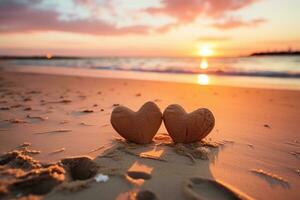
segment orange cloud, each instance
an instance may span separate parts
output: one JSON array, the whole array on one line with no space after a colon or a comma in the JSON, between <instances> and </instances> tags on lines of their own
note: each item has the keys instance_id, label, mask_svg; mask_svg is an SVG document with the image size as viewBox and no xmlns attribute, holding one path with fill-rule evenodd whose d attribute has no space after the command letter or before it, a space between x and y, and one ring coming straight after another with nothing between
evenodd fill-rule
<instances>
[{"instance_id":1,"label":"orange cloud","mask_svg":"<svg viewBox=\"0 0 300 200\"><path fill-rule=\"evenodd\" d=\"M250 21L245 21L237 19L235 19L231 18L231 19L221 22L213 23L211 26L215 28L224 30L229 29L237 28L242 27L254 27L266 22L266 20L261 18L252 20Z\"/></svg>"},{"instance_id":2,"label":"orange cloud","mask_svg":"<svg viewBox=\"0 0 300 200\"><path fill-rule=\"evenodd\" d=\"M234 0L201 0L203 1L195 0L162 0L162 7L158 8L150 8L145 10L152 14L167 15L176 18L179 23L185 23L193 21L200 15L204 15L209 17L216 18L223 16L227 13L233 11L239 10L252 4L258 0L242 0L238 1Z\"/></svg>"},{"instance_id":3,"label":"orange cloud","mask_svg":"<svg viewBox=\"0 0 300 200\"><path fill-rule=\"evenodd\" d=\"M175 23L169 24L164 26L156 30L160 32L165 32L172 28L195 21L199 16L202 16L210 18L214 20L225 17L229 13L241 9L250 5L256 2L258 0L242 0L238 1L234 0L201 0L203 1L195 0L162 0L162 6L158 8L149 8L145 11L153 15L164 15L172 17L178 21ZM224 29L235 28L243 26L252 26L257 25L265 21L262 19L256 19L249 22L245 22L241 21L233 20L222 23L215 23L214 27L221 29L222 28Z\"/></svg>"}]
</instances>

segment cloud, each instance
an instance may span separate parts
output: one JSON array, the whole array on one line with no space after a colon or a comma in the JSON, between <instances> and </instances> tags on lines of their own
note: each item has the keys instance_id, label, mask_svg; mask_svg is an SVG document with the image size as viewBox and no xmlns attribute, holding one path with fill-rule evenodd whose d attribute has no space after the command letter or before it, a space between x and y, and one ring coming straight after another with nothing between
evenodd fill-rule
<instances>
[{"instance_id":1,"label":"cloud","mask_svg":"<svg viewBox=\"0 0 300 200\"><path fill-rule=\"evenodd\" d=\"M161 7L157 8L149 8L145 11L155 15L166 15L171 16L177 19L178 23L187 23L195 20L198 16L202 15L213 18L221 17L222 16L229 12L235 11L241 9L250 5L258 0L200 0L163 0Z\"/></svg>"},{"instance_id":2,"label":"cloud","mask_svg":"<svg viewBox=\"0 0 300 200\"><path fill-rule=\"evenodd\" d=\"M95 0L70 0L72 6L66 7L64 1L53 1L50 6L43 0L0 0L0 34L7 33L39 32L52 31L70 32L101 35L147 34L153 30L161 33L169 31L170 29L194 22L197 18L202 17L210 18L215 21L226 16L230 13L248 6L258 0L163 0L157 4L147 2L143 3L140 1L136 0L133 8L125 1L108 0L99 2ZM264 19L256 19L251 21L245 22L241 20L231 19L224 22L214 22L211 26L218 29L225 29L236 28L244 26L253 26L263 23ZM163 15L165 18L158 17Z\"/></svg>"},{"instance_id":3,"label":"cloud","mask_svg":"<svg viewBox=\"0 0 300 200\"><path fill-rule=\"evenodd\" d=\"M226 13L235 11L249 6L258 1L258 0L217 0L207 0L208 8L205 13L209 16L214 17L221 17L225 15Z\"/></svg>"},{"instance_id":4,"label":"cloud","mask_svg":"<svg viewBox=\"0 0 300 200\"><path fill-rule=\"evenodd\" d=\"M0 33L10 33L27 32L50 31L60 31L82 33L92 34L107 35L113 35L136 34L144 34L148 32L149 27L145 26L135 26L125 27L119 28L113 25L97 19L88 19L66 20L60 20L60 13L54 10L48 10L35 7L33 2L38 2L36 1L27 1L26 3L22 3L19 1L10 0L12 1L4 1L6 0L0 2Z\"/></svg>"},{"instance_id":5,"label":"cloud","mask_svg":"<svg viewBox=\"0 0 300 200\"><path fill-rule=\"evenodd\" d=\"M233 12L249 6L258 1L259 0L183 0L163 0L160 7L149 8L145 11L153 15L163 15L173 17L176 21L175 23L169 24L157 29L158 32L165 32L173 28L196 21L197 18L202 17L209 18L215 21L219 19L223 19ZM220 29L231 29L240 27L255 26L266 21L263 19L254 19L254 20L247 22L240 20L232 20L221 23L214 23L213 27Z\"/></svg>"},{"instance_id":6,"label":"cloud","mask_svg":"<svg viewBox=\"0 0 300 200\"><path fill-rule=\"evenodd\" d=\"M225 30L230 29L238 28L243 27L255 27L261 24L266 22L266 20L261 18L255 19L249 21L245 21L238 19L231 18L227 20L222 22L218 22L211 24L211 26L217 29Z\"/></svg>"}]
</instances>

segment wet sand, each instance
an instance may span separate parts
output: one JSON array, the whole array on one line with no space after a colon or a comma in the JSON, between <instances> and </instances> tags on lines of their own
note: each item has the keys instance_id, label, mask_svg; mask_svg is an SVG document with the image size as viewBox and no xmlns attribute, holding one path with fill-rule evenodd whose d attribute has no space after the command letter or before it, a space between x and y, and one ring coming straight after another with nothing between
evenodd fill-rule
<instances>
[{"instance_id":1,"label":"wet sand","mask_svg":"<svg viewBox=\"0 0 300 200\"><path fill-rule=\"evenodd\" d=\"M191 199L195 198L214 199L221 197L225 199L299 199L300 175L300 137L298 124L300 120L300 91L259 89L175 83L104 78L87 78L75 76L65 76L9 72L0 71L0 152L7 156L0 159L1 178L0 191L4 198L17 197L32 194L44 199L126 199L130 198L145 199ZM214 114L216 121L215 127L204 143L185 145L174 145L169 137L163 123L151 145L137 145L123 141L111 126L109 119L113 108L118 105L125 105L137 111L146 101L154 101L162 111L170 104L180 104L189 112L201 107L209 108ZM40 180L48 180L43 188L35 188L43 194L28 189L28 185L40 185ZM108 175L109 179L105 182L96 182L102 179L99 174ZM82 158L65 159L71 156L89 156ZM14 150L14 153L4 154Z\"/></svg>"}]
</instances>

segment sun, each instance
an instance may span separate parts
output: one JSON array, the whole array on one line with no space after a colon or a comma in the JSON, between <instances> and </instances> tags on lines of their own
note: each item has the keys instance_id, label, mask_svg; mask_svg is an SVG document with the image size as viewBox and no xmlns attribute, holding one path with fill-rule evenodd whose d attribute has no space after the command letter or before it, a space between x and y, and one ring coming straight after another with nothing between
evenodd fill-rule
<instances>
[{"instance_id":1,"label":"sun","mask_svg":"<svg viewBox=\"0 0 300 200\"><path fill-rule=\"evenodd\" d=\"M199 52L198 52L200 56L204 57L208 57L214 55L214 52L211 46L207 45L203 45L205 46L202 46L199 48Z\"/></svg>"}]
</instances>

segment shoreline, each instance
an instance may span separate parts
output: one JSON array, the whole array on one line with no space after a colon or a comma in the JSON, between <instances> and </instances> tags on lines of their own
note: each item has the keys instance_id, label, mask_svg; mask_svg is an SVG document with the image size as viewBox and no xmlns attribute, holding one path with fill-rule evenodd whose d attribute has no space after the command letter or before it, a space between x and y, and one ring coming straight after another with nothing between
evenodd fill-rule
<instances>
[{"instance_id":1,"label":"shoreline","mask_svg":"<svg viewBox=\"0 0 300 200\"><path fill-rule=\"evenodd\" d=\"M5 67L1 66L0 69L7 71L27 73L46 74L52 75L73 76L87 77L108 78L123 79L136 80L157 81L162 82L190 84L205 85L220 86L239 87L250 88L273 89L293 90L298 91L300 90L300 81L296 78L283 78L268 77L226 76L203 74L187 74L165 73L145 72L131 71L117 70L93 69L71 68L65 67L33 66L22 66L24 67L16 66Z\"/></svg>"},{"instance_id":2,"label":"shoreline","mask_svg":"<svg viewBox=\"0 0 300 200\"><path fill-rule=\"evenodd\" d=\"M119 172L123 174L132 167L143 165L145 170L151 169L151 179L145 180L139 188L150 190L162 199L186 198L183 193L181 185L191 177L199 176L223 182L254 198L261 199L294 199L298 197L299 179L299 155L291 152L299 152L299 146L298 123L300 119L299 108L300 91L292 90L281 90L235 87L134 80L114 78L96 78L77 76L62 76L32 73L25 73L1 71L0 78L1 84L0 91L2 97L0 115L0 153L10 151L23 144L30 143L30 149L41 151L39 154L33 155L34 159L44 162L56 162L67 157L87 155L93 158L101 166L102 174L108 174L111 169L121 168ZM177 155L172 148L154 143L146 148L133 146L134 155L130 155L122 150L113 151L115 158L98 158L108 149L120 148L114 141L119 137L109 123L110 114L115 104L125 105L134 110L138 109L144 102L149 100L155 102L162 111L170 104L177 103L181 105L189 112L201 107L209 108L214 114L216 119L216 126L206 139L224 144L216 150L211 150L211 158L207 160L196 160L196 164L192 163L189 157ZM111 197L116 197L120 194L136 189L136 185L129 183L121 177L114 175L110 175L110 179L105 183L92 183L85 188L81 188L75 192L64 192L54 191L46 195L45 199L66 199L70 198L79 199L87 198L96 199L107 197L104 191L111 191ZM137 157L142 152L158 154L160 158L165 158L167 162L145 159ZM163 124L156 135L161 139L167 133ZM280 177L289 183L284 184L274 177ZM90 113L82 112L87 109L94 111ZM128 148L121 143L122 148ZM167 139L164 144L171 142Z\"/></svg>"}]
</instances>

